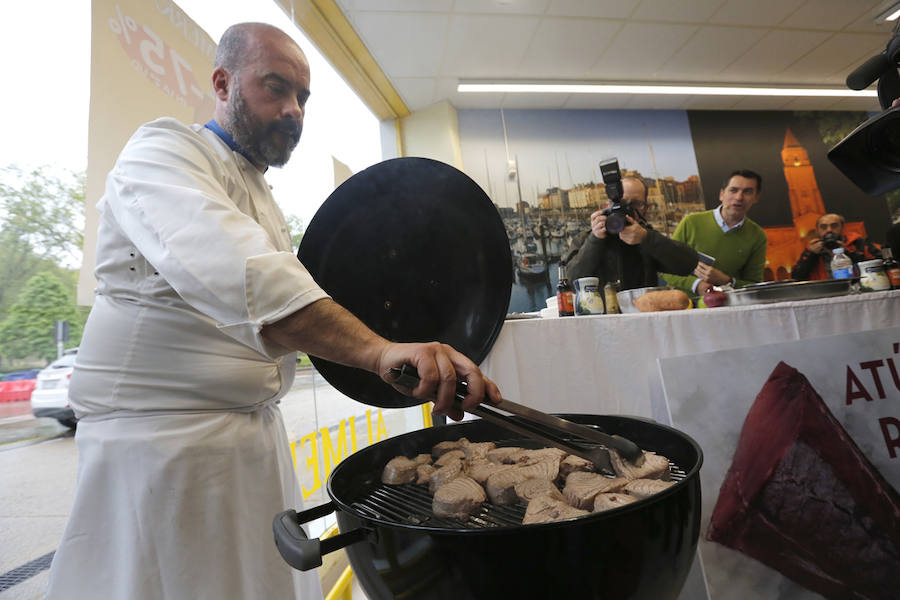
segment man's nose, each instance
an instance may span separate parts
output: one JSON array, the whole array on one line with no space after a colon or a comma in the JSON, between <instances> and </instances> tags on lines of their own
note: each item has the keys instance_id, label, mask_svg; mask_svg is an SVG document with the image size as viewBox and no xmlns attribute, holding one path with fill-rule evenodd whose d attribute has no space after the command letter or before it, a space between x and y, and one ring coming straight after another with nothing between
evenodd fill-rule
<instances>
[{"instance_id":1,"label":"man's nose","mask_svg":"<svg viewBox=\"0 0 900 600\"><path fill-rule=\"evenodd\" d=\"M285 102L282 108L282 116L286 117L290 117L295 120L302 121L304 109L296 98L291 98Z\"/></svg>"}]
</instances>

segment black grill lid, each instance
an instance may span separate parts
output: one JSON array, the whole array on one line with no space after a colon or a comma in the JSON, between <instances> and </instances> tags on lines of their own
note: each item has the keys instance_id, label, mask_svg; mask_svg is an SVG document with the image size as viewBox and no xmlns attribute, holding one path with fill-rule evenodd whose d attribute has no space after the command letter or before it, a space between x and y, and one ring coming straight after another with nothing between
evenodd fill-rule
<instances>
[{"instance_id":1,"label":"black grill lid","mask_svg":"<svg viewBox=\"0 0 900 600\"><path fill-rule=\"evenodd\" d=\"M436 340L451 345L478 364L486 357L501 328L508 309L512 280L512 260L506 230L495 206L481 188L464 173L444 163L424 158L399 158L381 162L349 178L331 194L316 213L302 239L297 256L319 284L334 299L383 337L396 342ZM344 394L365 404L383 407L408 407L422 402L400 394L376 375L311 356L313 364L329 383Z\"/></svg>"}]
</instances>

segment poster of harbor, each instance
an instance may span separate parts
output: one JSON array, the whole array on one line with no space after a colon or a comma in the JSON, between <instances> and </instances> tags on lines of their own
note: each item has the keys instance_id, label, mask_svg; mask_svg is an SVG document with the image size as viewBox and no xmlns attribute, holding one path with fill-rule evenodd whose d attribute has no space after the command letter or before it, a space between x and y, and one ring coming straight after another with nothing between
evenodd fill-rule
<instances>
[{"instance_id":1,"label":"poster of harbor","mask_svg":"<svg viewBox=\"0 0 900 600\"><path fill-rule=\"evenodd\" d=\"M687 115L684 111L561 110L459 110L458 117L464 171L483 188L501 213L509 237L515 270L509 309L511 313L536 311L546 306L545 299L555 294L559 262L578 249L590 231L590 213L607 206L608 200L598 165L601 160L617 157L623 176L641 177L647 187L649 206L646 217L653 228L669 236L685 214L706 210Z\"/></svg>"}]
</instances>

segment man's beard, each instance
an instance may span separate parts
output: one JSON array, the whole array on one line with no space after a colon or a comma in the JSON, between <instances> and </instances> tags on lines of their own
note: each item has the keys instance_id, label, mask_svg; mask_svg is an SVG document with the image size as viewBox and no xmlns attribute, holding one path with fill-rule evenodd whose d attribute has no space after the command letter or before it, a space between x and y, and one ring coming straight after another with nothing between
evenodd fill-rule
<instances>
[{"instance_id":1,"label":"man's beard","mask_svg":"<svg viewBox=\"0 0 900 600\"><path fill-rule=\"evenodd\" d=\"M233 93L230 95L223 125L238 146L255 164L280 167L287 163L301 136L302 126L298 121L290 118L277 119L266 123L252 114L242 94L236 78L234 82ZM280 144L273 137L282 136L287 143Z\"/></svg>"}]
</instances>

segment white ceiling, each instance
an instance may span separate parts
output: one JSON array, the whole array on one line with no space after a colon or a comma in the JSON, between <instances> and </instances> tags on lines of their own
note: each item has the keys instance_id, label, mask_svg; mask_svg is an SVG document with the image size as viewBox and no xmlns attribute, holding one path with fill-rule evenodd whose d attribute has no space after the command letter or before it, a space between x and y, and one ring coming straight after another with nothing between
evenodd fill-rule
<instances>
[{"instance_id":1,"label":"white ceiling","mask_svg":"<svg viewBox=\"0 0 900 600\"><path fill-rule=\"evenodd\" d=\"M875 22L876 16L897 0L336 0L342 11L410 110L418 110L445 99L458 108L675 109L789 110L879 110L877 98L790 98L776 97L462 93L455 91L459 81L471 79L728 83L759 85L843 87L846 75L867 58L884 50L893 25Z\"/></svg>"}]
</instances>

